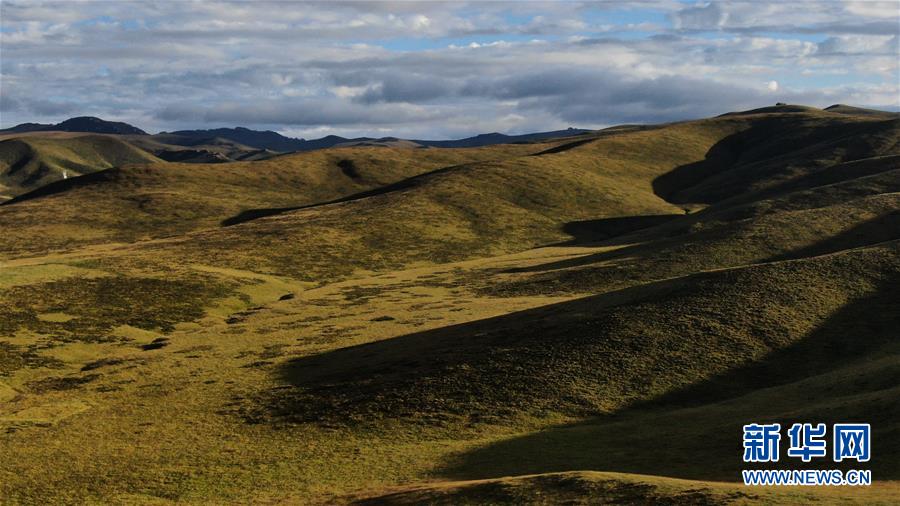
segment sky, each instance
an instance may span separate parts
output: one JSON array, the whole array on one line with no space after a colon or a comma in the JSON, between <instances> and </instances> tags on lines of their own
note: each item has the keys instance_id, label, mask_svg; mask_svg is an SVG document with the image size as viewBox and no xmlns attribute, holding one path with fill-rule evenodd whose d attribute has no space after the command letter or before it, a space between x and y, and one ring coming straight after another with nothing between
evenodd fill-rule
<instances>
[{"instance_id":1,"label":"sky","mask_svg":"<svg viewBox=\"0 0 900 506\"><path fill-rule=\"evenodd\" d=\"M336 135L443 139L496 131L513 134L571 127L596 128L626 123L653 123L702 117L786 102L822 107L837 103L900 110L900 1L817 1L687 2L672 0L577 2L573 1L491 2L335 2L163 0L159 1L44 1L0 0L0 126L7 127L23 122L57 122L72 116L88 115L130 123L149 131L242 126L306 138Z\"/></svg>"}]
</instances>

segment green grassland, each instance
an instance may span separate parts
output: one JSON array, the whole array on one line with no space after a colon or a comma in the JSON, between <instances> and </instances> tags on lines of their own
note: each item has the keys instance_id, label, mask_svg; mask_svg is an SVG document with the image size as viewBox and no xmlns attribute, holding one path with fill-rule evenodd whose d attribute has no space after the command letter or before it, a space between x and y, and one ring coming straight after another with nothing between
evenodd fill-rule
<instances>
[{"instance_id":1,"label":"green grassland","mask_svg":"<svg viewBox=\"0 0 900 506\"><path fill-rule=\"evenodd\" d=\"M155 135L132 135L122 136L122 139L129 143L166 160L190 163L220 163L234 161L245 161L262 160L276 156L280 153L264 149L260 149L244 145L227 139L217 138L203 140L188 146L175 144L180 141L167 134L157 134Z\"/></svg>"},{"instance_id":2,"label":"green grassland","mask_svg":"<svg viewBox=\"0 0 900 506\"><path fill-rule=\"evenodd\" d=\"M383 148L346 148L286 155L263 161L220 164L161 163L123 166L97 172L85 177L56 182L14 200L16 205L4 206L0 218L0 225L8 234L0 249L0 255L20 255L63 250L84 245L134 241L176 235L199 229L218 228L223 222L257 210L301 207L320 202L335 200L392 183L444 166L524 153L533 148L522 146L451 150L430 149L414 150Z\"/></svg>"},{"instance_id":3,"label":"green grassland","mask_svg":"<svg viewBox=\"0 0 900 506\"><path fill-rule=\"evenodd\" d=\"M895 491L829 491L825 493L811 493L803 491L778 493L765 489L749 490L745 487L715 482L688 481L633 474L593 472L566 472L497 479L454 482L427 487L417 487L376 496L362 496L355 499L354 504L364 505L373 504L398 505L425 504L443 505L520 504L553 505L561 503L575 505L606 504L712 505L717 504L743 505L754 504L806 504L822 502L847 503L861 500L873 504L891 504L898 499Z\"/></svg>"},{"instance_id":4,"label":"green grassland","mask_svg":"<svg viewBox=\"0 0 900 506\"><path fill-rule=\"evenodd\" d=\"M103 135L88 135L59 134L44 136L27 135L20 137L5 135L0 140L0 202L55 181L61 180L65 171L69 177L73 177L129 163L151 163L161 161L153 155L115 137Z\"/></svg>"},{"instance_id":5,"label":"green grassland","mask_svg":"<svg viewBox=\"0 0 900 506\"><path fill-rule=\"evenodd\" d=\"M41 187L0 206L0 502L14 504L144 504L192 503L335 504L892 504L900 500L900 350L896 337L900 307L900 127L895 117L845 106L827 110L782 106L654 127L621 127L552 142L467 149L348 147L223 164L126 163ZM862 421L873 425L873 487L743 487L740 477L740 426L749 422Z\"/></svg>"}]
</instances>

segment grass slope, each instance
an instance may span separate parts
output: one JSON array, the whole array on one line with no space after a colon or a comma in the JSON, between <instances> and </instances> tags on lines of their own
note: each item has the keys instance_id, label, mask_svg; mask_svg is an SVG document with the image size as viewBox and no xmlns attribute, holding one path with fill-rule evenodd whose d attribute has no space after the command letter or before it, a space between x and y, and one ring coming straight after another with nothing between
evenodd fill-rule
<instances>
[{"instance_id":1,"label":"grass slope","mask_svg":"<svg viewBox=\"0 0 900 506\"><path fill-rule=\"evenodd\" d=\"M224 164L186 164L164 163L124 166L52 184L0 206L0 226L11 232L0 248L0 253L38 252L106 242L120 242L169 236L203 228L218 228L224 220L257 208L296 207L335 199L378 187L440 167L474 160L508 156L531 148L512 146L469 150L352 148L286 155L261 161Z\"/></svg>"},{"instance_id":2,"label":"grass slope","mask_svg":"<svg viewBox=\"0 0 900 506\"><path fill-rule=\"evenodd\" d=\"M900 453L897 324L900 271L898 130L891 116L779 106L697 121L645 127L626 126L547 143L462 150L343 148L242 163L130 165L52 184L0 207L3 266L0 278L0 502L21 503L558 503L895 503L900 470L892 456ZM738 486L740 425L753 421L864 421L873 423L875 487L775 490Z\"/></svg>"},{"instance_id":3,"label":"grass slope","mask_svg":"<svg viewBox=\"0 0 900 506\"><path fill-rule=\"evenodd\" d=\"M30 135L21 137L5 136L0 142L0 199L8 199L52 182L63 179L63 172L67 171L69 178L124 164L160 162L159 159L148 153L112 136L102 135L76 135L72 136Z\"/></svg>"},{"instance_id":4,"label":"grass slope","mask_svg":"<svg viewBox=\"0 0 900 506\"><path fill-rule=\"evenodd\" d=\"M733 182L716 184L716 188L752 186L754 178L784 185L850 159L895 152L896 122L819 112L791 113L739 115L670 125L661 128L615 131L564 144L564 149L549 149L536 156L521 156L498 161L466 164L422 175L350 201L308 208L246 222L228 229L210 230L184 237L165 245L146 245L155 254L176 251L181 255L203 258L203 262L244 269L254 268L309 280L332 280L351 275L355 270L385 270L420 262L446 262L521 250L570 238L565 227L574 222L638 216L680 215L719 198L710 194L676 205L663 199L658 180L703 164L719 146L730 139L767 132L778 140L783 131L807 140L808 147L797 141L798 155L780 141L773 141L761 154L747 155L749 169L728 170ZM823 157L820 164L801 170L783 163L787 156L802 161L813 155ZM865 150L851 157L842 150L848 130L852 139L862 138ZM251 236L253 243L239 250L226 246ZM759 192L769 187L761 183Z\"/></svg>"},{"instance_id":5,"label":"grass slope","mask_svg":"<svg viewBox=\"0 0 900 506\"><path fill-rule=\"evenodd\" d=\"M146 245L157 254L169 252L202 258L203 262L245 269L249 267L311 280L332 279L350 275L356 269L390 269L416 262L444 262L525 249L567 237L561 229L564 223L589 217L684 213L683 209L668 203L654 193L651 179L674 168L701 158L719 138L745 126L744 121L724 121L678 125L662 129L602 135L595 140L534 156L511 157L504 160L463 164L428 173L349 201L283 213L223 229L205 231L164 244ZM252 243L238 251L224 246L252 236ZM543 153L546 149L533 149L532 154Z\"/></svg>"},{"instance_id":6,"label":"grass slope","mask_svg":"<svg viewBox=\"0 0 900 506\"><path fill-rule=\"evenodd\" d=\"M857 359L864 350L888 344L899 307L889 300L900 278L900 245L894 244L808 259L766 264L694 275L453 327L448 327L298 359L283 369L284 380L296 389L280 389L260 415L300 422L327 420L336 423L419 422L447 426L500 422L505 418L551 414L582 415L612 413L765 360L782 350L797 346L813 353L797 353L796 361L767 369L765 377L771 384L836 366L852 348ZM839 309L870 296L883 305L867 329L865 342L842 342L847 321L832 334L822 335L821 329ZM752 377L732 380L735 391L766 386L765 382Z\"/></svg>"},{"instance_id":7,"label":"grass slope","mask_svg":"<svg viewBox=\"0 0 900 506\"><path fill-rule=\"evenodd\" d=\"M872 504L888 505L900 497L895 487L883 487L876 491L786 490L761 489L749 490L745 487L726 483L693 481L617 473L585 472L567 472L492 479L434 484L391 491L380 495L355 498L351 504L364 505L407 505L420 504L443 505L477 505L481 504L540 505L564 504L571 505L616 504L690 505L805 504L821 501L839 503L865 500Z\"/></svg>"},{"instance_id":8,"label":"grass slope","mask_svg":"<svg viewBox=\"0 0 900 506\"><path fill-rule=\"evenodd\" d=\"M226 139L216 138L199 140L195 143L184 145L171 142L181 140L166 134L157 134L155 135L143 135L123 136L124 140L167 161L190 163L221 163L225 162L261 160L277 156L279 152L270 150L251 147Z\"/></svg>"}]
</instances>

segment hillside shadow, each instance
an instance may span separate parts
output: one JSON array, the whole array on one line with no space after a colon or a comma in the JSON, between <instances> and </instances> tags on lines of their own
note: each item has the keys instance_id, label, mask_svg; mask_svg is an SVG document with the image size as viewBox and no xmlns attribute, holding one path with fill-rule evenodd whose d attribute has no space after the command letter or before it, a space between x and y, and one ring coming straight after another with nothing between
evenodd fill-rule
<instances>
[{"instance_id":1,"label":"hillside shadow","mask_svg":"<svg viewBox=\"0 0 900 506\"><path fill-rule=\"evenodd\" d=\"M246 416L249 422L331 423L338 424L359 423L384 417L386 409L394 417L407 417L438 422L443 413L460 413L460 409L474 398L486 399L529 395L524 391L516 391L507 368L514 367L520 384L528 383L529 363L510 364L512 350L519 350L540 368L541 348L569 339L572 344L579 339L566 336L549 337L548 333L560 325L558 314L577 313L572 307L588 306L597 311L626 303L643 295L643 286L570 301L557 303L495 317L423 331L290 360L278 367L277 376L284 386L261 399L259 410ZM479 382L450 377L454 374L464 377L472 373L479 377ZM545 392L534 391L534 395L546 399ZM430 390L435 388L443 392L436 397ZM487 412L476 416L493 416Z\"/></svg>"},{"instance_id":2,"label":"hillside shadow","mask_svg":"<svg viewBox=\"0 0 900 506\"><path fill-rule=\"evenodd\" d=\"M86 186L96 183L115 180L120 174L119 168L110 168L86 174L55 181L1 203L0 205L12 205L34 199L48 196L65 192L79 187Z\"/></svg>"},{"instance_id":3,"label":"hillside shadow","mask_svg":"<svg viewBox=\"0 0 900 506\"><path fill-rule=\"evenodd\" d=\"M900 210L892 210L860 224L832 237L827 238L809 246L768 258L765 262L788 260L829 254L844 250L872 245L893 240L900 239Z\"/></svg>"},{"instance_id":4,"label":"hillside shadow","mask_svg":"<svg viewBox=\"0 0 900 506\"><path fill-rule=\"evenodd\" d=\"M35 155L34 151L31 147L26 145L27 152L27 156L23 156L18 160L10 165L6 171L6 175L10 176L14 175L27 166L32 162L32 159ZM9 141L3 141L5 143ZM1 142L0 146L2 146Z\"/></svg>"},{"instance_id":5,"label":"hillside shadow","mask_svg":"<svg viewBox=\"0 0 900 506\"><path fill-rule=\"evenodd\" d=\"M451 166L442 168L399 181L394 183L331 200L296 206L273 208L261 208L245 210L220 222L221 226L227 227L270 216L275 216L288 212L354 201L412 188L420 183L424 178L436 175L456 168L461 166ZM352 179L359 179L357 169L353 166L352 173L348 173L349 165L339 163L339 167L343 173Z\"/></svg>"},{"instance_id":6,"label":"hillside shadow","mask_svg":"<svg viewBox=\"0 0 900 506\"><path fill-rule=\"evenodd\" d=\"M600 137L590 137L592 138L582 139L566 143L529 155L527 156L539 156L558 153L564 152L597 140Z\"/></svg>"},{"instance_id":7,"label":"hillside shadow","mask_svg":"<svg viewBox=\"0 0 900 506\"><path fill-rule=\"evenodd\" d=\"M299 210L311 207L315 205L309 205L305 206L294 206L274 208L263 208L249 209L242 211L235 215L227 218L220 222L221 226L226 227L235 225L262 218L266 217L279 215L287 212Z\"/></svg>"},{"instance_id":8,"label":"hillside shadow","mask_svg":"<svg viewBox=\"0 0 900 506\"><path fill-rule=\"evenodd\" d=\"M646 217L632 217L624 219L624 224L635 225L635 229L604 239L600 238L606 231L620 227L620 223L615 223L610 227L602 220L591 220L577 223L574 227L584 227L581 231L567 233L575 236L572 240L546 245L550 246L563 246L620 247L609 251L602 251L525 267L515 267L499 270L502 274L523 273L538 273L594 265L609 261L648 253L648 239L653 241L649 247L655 251L670 246L685 232L678 228L660 230L658 235L654 229L658 227L664 227L680 219L695 219L695 215L659 215ZM645 227L639 225L651 223Z\"/></svg>"},{"instance_id":9,"label":"hillside shadow","mask_svg":"<svg viewBox=\"0 0 900 506\"><path fill-rule=\"evenodd\" d=\"M282 207L274 208L262 208L250 209L242 211L236 215L225 219L220 222L221 226L227 227L266 217L280 215L288 212L301 210L358 200L380 195L412 187L415 184L409 180L405 180L397 183L357 193L344 197L327 201L297 206Z\"/></svg>"},{"instance_id":10,"label":"hillside shadow","mask_svg":"<svg viewBox=\"0 0 900 506\"><path fill-rule=\"evenodd\" d=\"M831 165L839 165L871 157L876 145L887 145L894 135L891 129L896 120L851 124L833 120L818 120L813 128L801 128L812 126L803 118L772 117L755 121L752 126L723 138L710 147L702 160L677 167L653 180L652 186L656 195L673 204L696 202L711 204L732 199L745 200L750 194L756 199L770 196L797 188L796 183L809 176L803 183L815 182L818 178L809 175L791 178L773 188L753 190L754 181L786 174L800 161L812 171L823 154ZM715 178L716 185L706 185L707 181ZM727 172L733 173L727 178L717 177ZM773 136L772 131L781 131L783 135ZM695 190L700 186L705 187L702 193Z\"/></svg>"},{"instance_id":11,"label":"hillside shadow","mask_svg":"<svg viewBox=\"0 0 900 506\"><path fill-rule=\"evenodd\" d=\"M659 129L665 127L665 124L658 125L621 125L591 132L587 138L578 139L567 142L526 156L540 156L559 153L567 151L598 140L602 138L623 133L653 130ZM536 142L548 141L553 139L544 139L542 140L536 140Z\"/></svg>"},{"instance_id":12,"label":"hillside shadow","mask_svg":"<svg viewBox=\"0 0 900 506\"><path fill-rule=\"evenodd\" d=\"M545 245L544 247L576 247L580 246L601 247L621 247L608 251L603 251L542 263L536 265L501 269L496 272L503 274L528 273L539 273L592 265L645 252L647 245L643 243L650 238L655 240L656 248L666 245L682 233L679 228L661 230L658 234L653 230L657 227L663 227L683 218L696 219L694 214L670 214L668 215L647 215L576 221L564 224L562 230L573 238L569 240Z\"/></svg>"},{"instance_id":13,"label":"hillside shadow","mask_svg":"<svg viewBox=\"0 0 900 506\"><path fill-rule=\"evenodd\" d=\"M362 426L383 419L405 419L412 424L440 425L458 416L476 423L502 423L505 417L520 411L561 412L576 416L597 414L597 406L622 395L649 400L626 402L627 409L615 409L609 417L636 410L660 413L669 409L701 406L827 372L893 342L893 330L900 322L900 283L895 275L867 297L855 300L830 315L817 329L787 345L768 344L777 349L763 359L683 388L678 367L694 368L708 359L701 351L709 348L711 353L750 353L741 345L736 348L724 329L706 339L701 329L716 329L716 318L708 321L702 317L710 312L745 316L745 309L687 309L688 321L699 318L693 330L682 330L678 335L695 335L698 349L667 351L681 346L679 339L661 338L648 342L641 331L620 323L645 312L668 311L692 300L683 296L704 289L712 275L702 275L687 285L676 280L634 287L477 321L445 327L293 359L276 369L282 386L267 393L246 420L256 423L315 423ZM755 336L752 342L767 343L782 341L785 336ZM673 378L646 376L652 371L671 371ZM775 334L780 327L776 318L767 328ZM577 393L590 385L601 394ZM717 283L727 283L729 278L715 273ZM642 393L661 390L671 392L661 396ZM658 329L668 328L658 315ZM570 392L573 384L583 386Z\"/></svg>"},{"instance_id":14,"label":"hillside shadow","mask_svg":"<svg viewBox=\"0 0 900 506\"><path fill-rule=\"evenodd\" d=\"M742 202L767 199L781 195L799 191L810 190L829 185L875 176L900 169L900 155L889 155L858 159L832 165L798 178L791 179L775 184L770 187L749 195L741 195L735 198L729 199L719 204L738 205Z\"/></svg>"},{"instance_id":15,"label":"hillside shadow","mask_svg":"<svg viewBox=\"0 0 900 506\"><path fill-rule=\"evenodd\" d=\"M678 247L679 241L700 242L715 238L721 231L713 230L684 233L690 224L696 222L700 213L687 215L667 215L610 219L614 224L608 225L606 220L596 220L568 223L563 230L575 237L571 240L553 246L621 246L625 247L529 266L504 269L498 272L506 274L519 273L538 273L599 264L616 259L639 256L645 261L652 260L652 256L672 246ZM891 210L834 236L826 238L814 244L765 258L753 263L763 263L807 258L880 243L900 239L900 211ZM654 227L669 225L679 218L685 220L674 227L664 227L653 237ZM603 234L621 232L604 240ZM651 245L642 243L649 237L654 240ZM635 223L634 230L624 230L631 223ZM623 220L623 225L617 224L617 220Z\"/></svg>"},{"instance_id":16,"label":"hillside shadow","mask_svg":"<svg viewBox=\"0 0 900 506\"><path fill-rule=\"evenodd\" d=\"M695 479L735 481L746 464L741 461L741 425L753 422L780 422L784 428L795 422L810 421L828 423L855 421L871 423L882 455L896 455L900 450L900 404L885 401L895 396L900 380L900 360L893 359L886 365L875 360L880 357L896 357L896 330L900 323L900 276L895 275L870 295L848 303L801 340L748 365L612 413L506 440L464 453L452 459L439 473L448 479L474 479L575 470L615 471ZM868 464L883 479L900 479L900 466L889 458ZM803 466L807 468L855 467L826 460ZM795 461L783 458L781 467L797 468ZM834 372L844 367L852 367L849 373ZM787 448L783 435L782 456Z\"/></svg>"},{"instance_id":17,"label":"hillside shadow","mask_svg":"<svg viewBox=\"0 0 900 506\"><path fill-rule=\"evenodd\" d=\"M611 239L629 234L637 231L654 227L684 216L683 214L668 214L664 215L643 215L574 221L564 224L561 231L573 237L569 240L554 245L559 246L575 246L602 243L606 245L615 245L622 244Z\"/></svg>"},{"instance_id":18,"label":"hillside shadow","mask_svg":"<svg viewBox=\"0 0 900 506\"><path fill-rule=\"evenodd\" d=\"M706 153L703 160L679 166L664 174L655 178L652 182L653 191L659 197L673 204L683 204L689 202L678 198L677 194L699 184L706 179L719 173L737 161L745 143L746 133L740 132L726 137L714 144Z\"/></svg>"}]
</instances>

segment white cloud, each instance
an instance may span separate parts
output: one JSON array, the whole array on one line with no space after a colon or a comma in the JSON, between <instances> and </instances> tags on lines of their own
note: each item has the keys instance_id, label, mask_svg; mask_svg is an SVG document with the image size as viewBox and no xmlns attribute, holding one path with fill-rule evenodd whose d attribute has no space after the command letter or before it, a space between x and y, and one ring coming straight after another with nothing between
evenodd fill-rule
<instances>
[{"instance_id":1,"label":"white cloud","mask_svg":"<svg viewBox=\"0 0 900 506\"><path fill-rule=\"evenodd\" d=\"M59 121L69 114L92 114L129 121L150 129L241 124L309 132L386 132L423 137L466 135L492 130L540 130L565 126L594 126L627 121L658 121L700 116L769 103L777 91L779 100L805 101L815 106L844 101L861 105L891 104L897 97L898 16L884 4L830 1L806 2L803 9L777 2L609 2L561 5L542 2L455 3L433 2L286 3L197 1L191 2L52 2L3 0L0 4L3 126L22 121ZM633 19L648 9L658 12L646 22ZM785 86L769 89L773 75ZM616 21L626 12L629 23ZM659 22L666 13L672 23Z\"/></svg>"},{"instance_id":2,"label":"white cloud","mask_svg":"<svg viewBox=\"0 0 900 506\"><path fill-rule=\"evenodd\" d=\"M825 54L833 53L846 54L890 54L896 56L900 53L900 48L898 48L898 36L873 35L869 36L865 35L841 35L831 37L818 44L818 52Z\"/></svg>"},{"instance_id":3,"label":"white cloud","mask_svg":"<svg viewBox=\"0 0 900 506\"><path fill-rule=\"evenodd\" d=\"M849 1L845 2L847 11L852 14L862 16L884 19L896 18L900 9L900 5L895 1L886 1L859 0L855 1Z\"/></svg>"},{"instance_id":4,"label":"white cloud","mask_svg":"<svg viewBox=\"0 0 900 506\"><path fill-rule=\"evenodd\" d=\"M730 13L723 9L720 3L707 3L694 7L687 7L673 15L673 21L676 29L719 29L727 23Z\"/></svg>"},{"instance_id":5,"label":"white cloud","mask_svg":"<svg viewBox=\"0 0 900 506\"><path fill-rule=\"evenodd\" d=\"M271 76L271 81L274 86L280 87L284 87L290 85L293 81L293 76L277 73L273 73Z\"/></svg>"}]
</instances>

